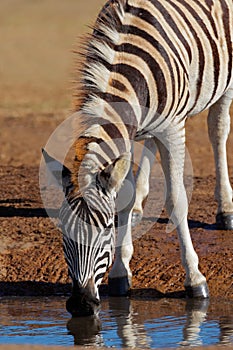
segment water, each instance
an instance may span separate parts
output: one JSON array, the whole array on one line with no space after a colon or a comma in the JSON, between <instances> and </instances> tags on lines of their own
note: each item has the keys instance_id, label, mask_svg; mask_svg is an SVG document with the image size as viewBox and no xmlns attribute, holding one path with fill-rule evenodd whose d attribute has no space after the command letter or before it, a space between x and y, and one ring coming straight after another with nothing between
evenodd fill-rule
<instances>
[{"instance_id":1,"label":"water","mask_svg":"<svg viewBox=\"0 0 233 350\"><path fill-rule=\"evenodd\" d=\"M224 344L233 345L233 301L217 300L193 302L177 299L144 300L121 298L107 298L102 300L100 313L98 317L91 317L71 319L65 308L65 299L61 297L34 297L26 298L0 298L0 344L32 344L69 346L74 344L81 345L89 345L113 347L138 347L143 349L150 348L175 348L190 345L211 345Z\"/></svg>"}]
</instances>

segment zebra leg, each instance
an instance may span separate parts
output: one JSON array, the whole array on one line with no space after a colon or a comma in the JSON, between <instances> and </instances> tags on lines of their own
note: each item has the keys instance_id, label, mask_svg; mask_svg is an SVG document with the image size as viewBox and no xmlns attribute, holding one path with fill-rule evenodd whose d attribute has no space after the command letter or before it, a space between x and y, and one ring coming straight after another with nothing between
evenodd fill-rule
<instances>
[{"instance_id":1,"label":"zebra leg","mask_svg":"<svg viewBox=\"0 0 233 350\"><path fill-rule=\"evenodd\" d=\"M185 287L188 296L191 297L205 298L209 295L205 277L201 273L198 268L198 257L194 249L190 235L187 218L188 212L188 202L183 177L185 153L185 131L184 126L182 130L178 127L171 131L167 131L165 137L163 136L162 142L158 140L157 144L159 149L163 169L167 185L166 206L170 219L176 227L180 243L182 263L185 269L186 273Z\"/></svg>"},{"instance_id":2,"label":"zebra leg","mask_svg":"<svg viewBox=\"0 0 233 350\"><path fill-rule=\"evenodd\" d=\"M233 230L233 213L232 192L232 188L230 182L228 173L227 158L226 144L227 140L230 130L230 118L229 111L233 96L233 90L230 90L217 102L211 107L209 112L208 119L208 125L209 137L212 144L214 154L216 170L216 180L215 197L218 203L218 206L216 220L218 227L222 229L228 229Z\"/></svg>"},{"instance_id":3,"label":"zebra leg","mask_svg":"<svg viewBox=\"0 0 233 350\"><path fill-rule=\"evenodd\" d=\"M157 149L156 144L154 138L149 139L145 140L141 158L138 170L136 176L136 196L132 216L132 223L131 221L133 227L137 225L141 221L143 214L143 205L147 198L149 191L149 180L151 169L153 165Z\"/></svg>"},{"instance_id":4,"label":"zebra leg","mask_svg":"<svg viewBox=\"0 0 233 350\"><path fill-rule=\"evenodd\" d=\"M115 252L115 258L114 263L110 271L108 280L109 290L109 295L114 296L123 296L127 294L131 286L132 274L129 265L131 259L133 254L133 248L131 232L131 224L132 210L135 199L135 186L133 173L131 168L122 187L119 192L116 205L118 214L118 228Z\"/></svg>"}]
</instances>

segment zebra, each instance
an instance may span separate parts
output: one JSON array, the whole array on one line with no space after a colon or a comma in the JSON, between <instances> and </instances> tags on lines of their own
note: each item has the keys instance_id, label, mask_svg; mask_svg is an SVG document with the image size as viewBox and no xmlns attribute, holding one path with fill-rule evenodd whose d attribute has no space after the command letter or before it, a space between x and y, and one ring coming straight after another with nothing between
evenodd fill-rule
<instances>
[{"instance_id":1,"label":"zebra","mask_svg":"<svg viewBox=\"0 0 233 350\"><path fill-rule=\"evenodd\" d=\"M75 110L78 114L80 131L74 145L75 153L72 171L59 163L62 174L62 184L65 196L60 212L64 252L73 286L71 296L67 302L67 310L74 316L92 315L97 312L100 302L99 287L105 273L114 261L108 279L109 295L127 295L131 285L132 275L129 264L133 254L131 224L141 218L142 203L148 192L148 181L153 157L147 155L149 151L154 154L159 151L167 188L165 205L170 219L176 227L181 249L181 260L186 273L184 285L188 298L209 298L209 292L206 279L199 269L198 257L193 247L187 220L188 204L183 178L185 151L185 123L187 118L209 108L208 121L209 137L213 147L216 166L216 185L215 196L218 202L217 223L222 229L233 229L233 214L232 191L227 166L226 143L230 128L229 108L233 97L232 53L233 31L233 2L229 0L109 0L100 12L90 36L81 53L82 63L79 69L79 79L75 101ZM144 188L141 173L137 175L137 185L132 171L133 143L138 140L144 140L147 151L143 152L141 163L144 167L146 179ZM57 161L44 151L44 157L47 165L51 170ZM116 209L118 213L117 239L114 220Z\"/></svg>"}]
</instances>

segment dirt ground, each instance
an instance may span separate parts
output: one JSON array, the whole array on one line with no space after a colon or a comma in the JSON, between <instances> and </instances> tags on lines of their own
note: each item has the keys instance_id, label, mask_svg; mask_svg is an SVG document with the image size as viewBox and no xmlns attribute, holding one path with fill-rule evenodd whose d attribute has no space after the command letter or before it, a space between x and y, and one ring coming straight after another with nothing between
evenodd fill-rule
<instances>
[{"instance_id":1,"label":"dirt ground","mask_svg":"<svg viewBox=\"0 0 233 350\"><path fill-rule=\"evenodd\" d=\"M70 62L67 45L71 46L74 37L83 31L78 22L72 22L75 10L85 24L87 15L84 11L84 1L73 1L70 10L63 17L65 2L55 2L59 4L53 12L54 1L38 2L29 6L22 0L17 17L12 10L15 1L9 2L5 0L2 13L3 43L0 90L0 130L1 146L0 159L1 163L0 172L0 295L32 295L67 294L71 289L62 250L61 233L47 216L41 200L38 180L41 149L46 143L49 136L65 117L69 115L70 92L65 83ZM222 298L233 298L233 261L232 256L233 232L216 230L215 223L216 204L213 199L215 178L212 152L207 137L206 114L188 120L187 127L187 145L194 171L193 176L194 184L189 211L189 224L194 245L200 259L200 268L207 278L211 295ZM182 296L184 272L180 262L179 248L176 232L166 233L167 215L164 209L157 221L151 203L140 226L134 230L134 254L131 264L133 275L133 293L138 295L159 296ZM231 132L228 145L229 163L229 173L233 185L233 132ZM94 16L102 1L95 1L95 6L88 10L88 17ZM156 178L151 184L151 194L156 192ZM33 36L36 32L41 34L36 36L37 46L33 47ZM39 27L41 18L45 19L42 28ZM63 71L57 79L55 72ZM58 55L67 51L67 57ZM43 71L40 63L44 56L43 62ZM7 64L11 56L10 68ZM20 64L20 69L16 69L16 64ZM60 58L65 67L59 64ZM58 28L67 28L63 32ZM54 54L45 56L47 52Z\"/></svg>"},{"instance_id":2,"label":"dirt ground","mask_svg":"<svg viewBox=\"0 0 233 350\"><path fill-rule=\"evenodd\" d=\"M68 293L70 289L66 266L63 256L61 238L61 234L47 215L41 200L38 181L39 171L40 149L48 136L53 130L57 121L52 115L44 115L39 118L13 118L3 115L1 123L2 154L5 160L0 171L0 228L1 236L0 259L0 295L14 294L19 295ZM205 116L201 116L188 123L188 136L191 132L188 144L193 166L197 167L194 172L194 186L189 211L189 223L193 242L200 259L200 268L207 278L211 295L222 297L233 298L233 262L232 257L233 235L231 231L218 231L214 225L215 221L216 204L213 200L215 177L211 158L213 154L208 154L209 145L205 146L203 139L198 130L204 122ZM173 293L183 290L184 272L180 262L179 247L175 231L166 234L167 220L167 213L163 210L160 217L156 222L153 211L153 202L151 202L150 210L145 216L141 224L133 232L135 252L131 264L133 275L133 293L146 295L163 296L174 296ZM230 153L230 167L231 181L233 184L233 158ZM156 190L156 179L152 178L151 185L151 193Z\"/></svg>"}]
</instances>

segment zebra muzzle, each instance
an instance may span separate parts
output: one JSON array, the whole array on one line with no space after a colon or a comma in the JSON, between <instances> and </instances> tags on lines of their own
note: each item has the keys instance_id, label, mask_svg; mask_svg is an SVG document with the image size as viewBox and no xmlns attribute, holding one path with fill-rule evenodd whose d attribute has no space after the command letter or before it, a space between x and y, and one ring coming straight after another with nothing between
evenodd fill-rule
<instances>
[{"instance_id":1,"label":"zebra muzzle","mask_svg":"<svg viewBox=\"0 0 233 350\"><path fill-rule=\"evenodd\" d=\"M68 312L73 316L71 317L76 317L91 316L96 314L99 308L100 303L98 299L94 299L82 296L73 296L73 295L67 300L66 304L66 308Z\"/></svg>"},{"instance_id":2,"label":"zebra muzzle","mask_svg":"<svg viewBox=\"0 0 233 350\"><path fill-rule=\"evenodd\" d=\"M95 296L95 292L93 286L93 284L88 282L87 286L85 287L80 287L76 284L74 283L72 294L72 296L67 300L66 304L66 308L68 312L73 316L71 317L77 317L90 316L95 315L98 311L100 303L100 300Z\"/></svg>"}]
</instances>

